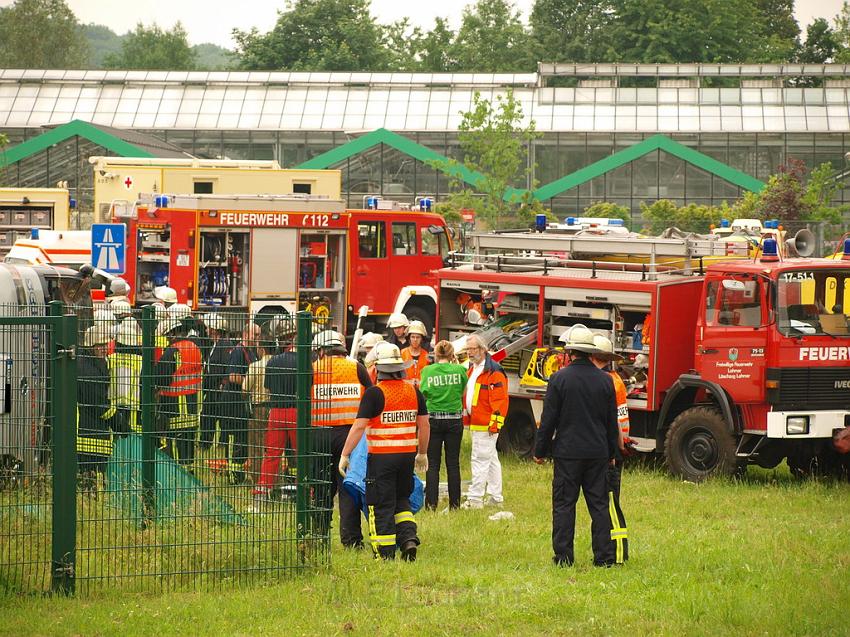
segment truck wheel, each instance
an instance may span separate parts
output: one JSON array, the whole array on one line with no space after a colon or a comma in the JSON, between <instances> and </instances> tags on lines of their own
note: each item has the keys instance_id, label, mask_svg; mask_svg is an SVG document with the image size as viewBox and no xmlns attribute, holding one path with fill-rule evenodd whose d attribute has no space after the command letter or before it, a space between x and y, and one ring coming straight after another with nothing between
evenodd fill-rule
<instances>
[{"instance_id":1,"label":"truck wheel","mask_svg":"<svg viewBox=\"0 0 850 637\"><path fill-rule=\"evenodd\" d=\"M420 321L425 325L425 329L429 336L433 336L433 331L435 319L435 316L426 309L418 305L405 308L405 314L410 321L416 320Z\"/></svg>"},{"instance_id":2,"label":"truck wheel","mask_svg":"<svg viewBox=\"0 0 850 637\"><path fill-rule=\"evenodd\" d=\"M522 459L527 459L533 455L536 435L536 424L532 414L525 410L511 410L497 439L497 450L503 453L511 453Z\"/></svg>"},{"instance_id":3,"label":"truck wheel","mask_svg":"<svg viewBox=\"0 0 850 637\"><path fill-rule=\"evenodd\" d=\"M732 476L737 470L735 440L725 420L716 410L706 407L693 407L679 414L670 425L665 441L665 457L668 468L672 474L690 481L698 482L712 476L723 475Z\"/></svg>"}]
</instances>

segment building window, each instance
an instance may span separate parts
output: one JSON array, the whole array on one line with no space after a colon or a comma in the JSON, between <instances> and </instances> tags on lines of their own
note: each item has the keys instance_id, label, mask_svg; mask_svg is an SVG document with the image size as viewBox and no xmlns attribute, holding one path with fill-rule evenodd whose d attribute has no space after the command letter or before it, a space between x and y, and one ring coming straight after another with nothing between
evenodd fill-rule
<instances>
[{"instance_id":1,"label":"building window","mask_svg":"<svg viewBox=\"0 0 850 637\"><path fill-rule=\"evenodd\" d=\"M293 193L298 194L303 194L310 195L312 191L312 183L293 183Z\"/></svg>"},{"instance_id":2,"label":"building window","mask_svg":"<svg viewBox=\"0 0 850 637\"><path fill-rule=\"evenodd\" d=\"M195 181L193 185L195 194L213 194L213 181Z\"/></svg>"},{"instance_id":3,"label":"building window","mask_svg":"<svg viewBox=\"0 0 850 637\"><path fill-rule=\"evenodd\" d=\"M359 256L362 258L386 258L386 233L385 222L371 221L367 221L358 223L358 244Z\"/></svg>"}]
</instances>

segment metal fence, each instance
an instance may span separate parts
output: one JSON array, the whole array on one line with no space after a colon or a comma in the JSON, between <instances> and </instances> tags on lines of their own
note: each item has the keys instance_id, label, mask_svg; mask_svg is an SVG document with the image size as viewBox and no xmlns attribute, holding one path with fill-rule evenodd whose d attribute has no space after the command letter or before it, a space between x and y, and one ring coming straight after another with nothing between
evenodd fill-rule
<instances>
[{"instance_id":1,"label":"metal fence","mask_svg":"<svg viewBox=\"0 0 850 637\"><path fill-rule=\"evenodd\" d=\"M54 302L48 312L0 308L0 591L7 594L52 591L191 589L249 583L328 564L331 484L329 443L323 428L311 426L311 411L319 407L310 397L313 368L310 345L317 324L307 312L282 320L229 313L198 317L156 312L153 306L114 317L90 308L65 308Z\"/></svg>"}]
</instances>

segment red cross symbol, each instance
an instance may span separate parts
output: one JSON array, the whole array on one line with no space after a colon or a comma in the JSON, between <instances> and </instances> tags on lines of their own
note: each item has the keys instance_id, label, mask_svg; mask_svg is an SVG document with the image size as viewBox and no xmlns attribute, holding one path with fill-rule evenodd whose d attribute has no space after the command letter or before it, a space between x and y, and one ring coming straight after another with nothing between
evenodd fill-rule
<instances>
[{"instance_id":1,"label":"red cross symbol","mask_svg":"<svg viewBox=\"0 0 850 637\"><path fill-rule=\"evenodd\" d=\"M133 181L132 179L129 175L123 182L125 186L128 190L132 187Z\"/></svg>"}]
</instances>

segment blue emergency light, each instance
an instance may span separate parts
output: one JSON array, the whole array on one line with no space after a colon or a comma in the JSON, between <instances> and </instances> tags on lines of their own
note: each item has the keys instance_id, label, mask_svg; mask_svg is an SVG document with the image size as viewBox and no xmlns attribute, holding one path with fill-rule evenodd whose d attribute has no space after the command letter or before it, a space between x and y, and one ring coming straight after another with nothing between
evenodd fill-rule
<instances>
[{"instance_id":1,"label":"blue emergency light","mask_svg":"<svg viewBox=\"0 0 850 637\"><path fill-rule=\"evenodd\" d=\"M39 240L40 232L39 233L39 228L31 228L31 240Z\"/></svg>"},{"instance_id":2,"label":"blue emergency light","mask_svg":"<svg viewBox=\"0 0 850 637\"><path fill-rule=\"evenodd\" d=\"M722 228L726 228L730 227L730 221L727 219L721 219L720 222L720 227Z\"/></svg>"},{"instance_id":3,"label":"blue emergency light","mask_svg":"<svg viewBox=\"0 0 850 637\"><path fill-rule=\"evenodd\" d=\"M544 232L547 227L547 214L536 214L535 219L535 227L538 232Z\"/></svg>"},{"instance_id":4,"label":"blue emergency light","mask_svg":"<svg viewBox=\"0 0 850 637\"><path fill-rule=\"evenodd\" d=\"M432 208L432 200L429 198L423 198L419 200L420 211L425 212L430 212Z\"/></svg>"},{"instance_id":5,"label":"blue emergency light","mask_svg":"<svg viewBox=\"0 0 850 637\"><path fill-rule=\"evenodd\" d=\"M374 210L378 208L378 202L379 198L377 197L368 197L366 201L366 203L367 209Z\"/></svg>"},{"instance_id":6,"label":"blue emergency light","mask_svg":"<svg viewBox=\"0 0 850 637\"><path fill-rule=\"evenodd\" d=\"M843 249L842 260L850 260L850 238L845 238L843 244Z\"/></svg>"},{"instance_id":7,"label":"blue emergency light","mask_svg":"<svg viewBox=\"0 0 850 637\"><path fill-rule=\"evenodd\" d=\"M778 261L778 245L776 239L769 237L764 239L762 246L762 254L761 261Z\"/></svg>"},{"instance_id":8,"label":"blue emergency light","mask_svg":"<svg viewBox=\"0 0 850 637\"><path fill-rule=\"evenodd\" d=\"M76 199L72 198L69 198L69 208L73 210L76 209L77 205L77 203Z\"/></svg>"},{"instance_id":9,"label":"blue emergency light","mask_svg":"<svg viewBox=\"0 0 850 637\"><path fill-rule=\"evenodd\" d=\"M616 218L614 219L609 219L608 221L608 225L613 226L624 227L625 223L623 219Z\"/></svg>"},{"instance_id":10,"label":"blue emergency light","mask_svg":"<svg viewBox=\"0 0 850 637\"><path fill-rule=\"evenodd\" d=\"M764 222L764 227L768 229L778 229L779 225L779 221L775 219L773 220L768 220Z\"/></svg>"},{"instance_id":11,"label":"blue emergency light","mask_svg":"<svg viewBox=\"0 0 850 637\"><path fill-rule=\"evenodd\" d=\"M169 198L167 195L157 195L154 199L154 203L157 208L168 208Z\"/></svg>"},{"instance_id":12,"label":"blue emergency light","mask_svg":"<svg viewBox=\"0 0 850 637\"><path fill-rule=\"evenodd\" d=\"M567 217L565 221L568 226L576 225L577 221L577 217Z\"/></svg>"}]
</instances>

